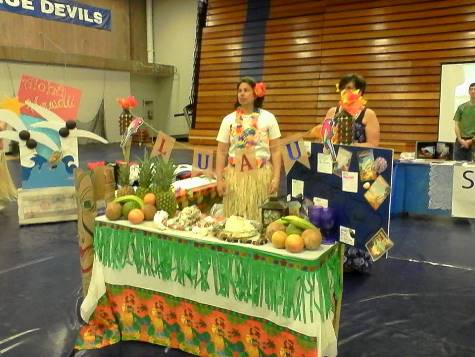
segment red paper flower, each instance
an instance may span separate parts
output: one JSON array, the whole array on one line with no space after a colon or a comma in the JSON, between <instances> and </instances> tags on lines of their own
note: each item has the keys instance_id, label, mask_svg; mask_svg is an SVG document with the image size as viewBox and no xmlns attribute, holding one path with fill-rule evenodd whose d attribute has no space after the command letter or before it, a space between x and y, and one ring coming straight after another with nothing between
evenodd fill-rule
<instances>
[{"instance_id":1,"label":"red paper flower","mask_svg":"<svg viewBox=\"0 0 475 357\"><path fill-rule=\"evenodd\" d=\"M254 90L256 96L259 97L264 97L266 92L266 87L264 83L263 82L260 82L256 83Z\"/></svg>"},{"instance_id":2,"label":"red paper flower","mask_svg":"<svg viewBox=\"0 0 475 357\"><path fill-rule=\"evenodd\" d=\"M360 90L356 90L346 89L341 92L341 99L339 103L340 107L345 111L351 115L354 116L363 110L364 107L367 102L360 93Z\"/></svg>"},{"instance_id":3,"label":"red paper flower","mask_svg":"<svg viewBox=\"0 0 475 357\"><path fill-rule=\"evenodd\" d=\"M121 98L120 98L117 100L122 109L128 109L135 108L137 105L137 101L135 97L133 96L127 96L129 97Z\"/></svg>"}]
</instances>

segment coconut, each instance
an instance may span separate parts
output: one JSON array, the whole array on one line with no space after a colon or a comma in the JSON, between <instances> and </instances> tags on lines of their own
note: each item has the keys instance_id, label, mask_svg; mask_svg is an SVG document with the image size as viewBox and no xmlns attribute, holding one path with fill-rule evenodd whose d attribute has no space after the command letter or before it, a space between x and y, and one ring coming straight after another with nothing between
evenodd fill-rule
<instances>
[{"instance_id":1,"label":"coconut","mask_svg":"<svg viewBox=\"0 0 475 357\"><path fill-rule=\"evenodd\" d=\"M143 214L144 212L144 217L146 221L152 221L154 218L155 214L157 211L156 207L153 205L149 204L145 204L142 208Z\"/></svg>"},{"instance_id":2,"label":"coconut","mask_svg":"<svg viewBox=\"0 0 475 357\"><path fill-rule=\"evenodd\" d=\"M122 207L120 203L114 202L109 202L106 207L106 209L105 213L107 218L112 221L120 219L122 212Z\"/></svg>"},{"instance_id":3,"label":"coconut","mask_svg":"<svg viewBox=\"0 0 475 357\"><path fill-rule=\"evenodd\" d=\"M319 229L307 229L302 233L302 237L304 241L305 247L306 249L311 250L315 250L319 248L321 244L322 238L322 237L321 233Z\"/></svg>"},{"instance_id":4,"label":"coconut","mask_svg":"<svg viewBox=\"0 0 475 357\"><path fill-rule=\"evenodd\" d=\"M266 229L266 239L270 242L274 233L274 232L281 231L285 231L286 229L285 225L279 222L273 222L269 224Z\"/></svg>"}]
</instances>

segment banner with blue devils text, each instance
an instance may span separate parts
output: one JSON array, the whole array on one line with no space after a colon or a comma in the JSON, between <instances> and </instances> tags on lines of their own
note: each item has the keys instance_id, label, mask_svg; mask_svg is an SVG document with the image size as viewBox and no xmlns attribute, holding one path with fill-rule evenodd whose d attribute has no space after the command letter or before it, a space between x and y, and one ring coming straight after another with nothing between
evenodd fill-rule
<instances>
[{"instance_id":1,"label":"banner with blue devils text","mask_svg":"<svg viewBox=\"0 0 475 357\"><path fill-rule=\"evenodd\" d=\"M51 20L63 22L110 31L111 27L111 10L95 7L69 0L51 1L53 0L0 0L0 10L18 14L30 16Z\"/></svg>"}]
</instances>

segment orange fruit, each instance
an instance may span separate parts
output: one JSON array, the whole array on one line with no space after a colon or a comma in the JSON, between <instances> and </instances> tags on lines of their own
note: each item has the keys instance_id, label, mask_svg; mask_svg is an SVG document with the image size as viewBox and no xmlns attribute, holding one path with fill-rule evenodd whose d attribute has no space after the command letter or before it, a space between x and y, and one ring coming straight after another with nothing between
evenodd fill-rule
<instances>
[{"instance_id":1,"label":"orange fruit","mask_svg":"<svg viewBox=\"0 0 475 357\"><path fill-rule=\"evenodd\" d=\"M128 216L128 220L133 224L139 224L144 221L144 214L141 209L133 209L129 212Z\"/></svg>"},{"instance_id":2,"label":"orange fruit","mask_svg":"<svg viewBox=\"0 0 475 357\"><path fill-rule=\"evenodd\" d=\"M285 243L287 238L287 234L283 231L277 231L273 233L271 238L272 242L272 245L276 248L281 249L285 248Z\"/></svg>"},{"instance_id":3,"label":"orange fruit","mask_svg":"<svg viewBox=\"0 0 475 357\"><path fill-rule=\"evenodd\" d=\"M285 242L285 246L286 250L292 253L298 253L304 250L304 240L300 235L296 234L292 234L287 237L287 238Z\"/></svg>"},{"instance_id":4,"label":"orange fruit","mask_svg":"<svg viewBox=\"0 0 475 357\"><path fill-rule=\"evenodd\" d=\"M144 204L155 205L156 199L156 197L154 193L148 193L143 197Z\"/></svg>"}]
</instances>

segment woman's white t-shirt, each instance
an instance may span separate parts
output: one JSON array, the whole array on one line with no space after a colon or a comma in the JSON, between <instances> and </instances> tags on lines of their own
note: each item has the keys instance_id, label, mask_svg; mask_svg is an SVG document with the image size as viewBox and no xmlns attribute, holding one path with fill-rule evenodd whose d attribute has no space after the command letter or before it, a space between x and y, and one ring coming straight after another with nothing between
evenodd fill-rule
<instances>
[{"instance_id":1,"label":"woman's white t-shirt","mask_svg":"<svg viewBox=\"0 0 475 357\"><path fill-rule=\"evenodd\" d=\"M272 113L263 109L259 109L259 115L241 115L242 122L238 123L236 119L236 110L223 118L216 140L223 143L230 143L228 153L229 157L234 158L237 150L254 147L256 158L263 159L270 159L270 152L269 141L279 138L281 134L276 118Z\"/></svg>"}]
</instances>

